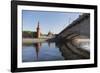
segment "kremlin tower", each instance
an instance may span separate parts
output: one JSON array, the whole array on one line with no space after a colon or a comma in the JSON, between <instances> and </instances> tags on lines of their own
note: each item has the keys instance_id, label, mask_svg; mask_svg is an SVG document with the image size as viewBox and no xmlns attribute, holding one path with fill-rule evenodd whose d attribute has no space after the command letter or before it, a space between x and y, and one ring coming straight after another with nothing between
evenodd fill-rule
<instances>
[{"instance_id":1,"label":"kremlin tower","mask_svg":"<svg viewBox=\"0 0 100 73\"><path fill-rule=\"evenodd\" d=\"M37 38L40 38L40 30L39 21L38 23L36 35Z\"/></svg>"}]
</instances>

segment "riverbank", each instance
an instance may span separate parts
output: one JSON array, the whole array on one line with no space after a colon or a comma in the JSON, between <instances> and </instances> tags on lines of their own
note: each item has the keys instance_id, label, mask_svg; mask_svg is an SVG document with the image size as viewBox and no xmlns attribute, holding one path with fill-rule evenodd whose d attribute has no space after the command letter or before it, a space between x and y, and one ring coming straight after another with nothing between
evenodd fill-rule
<instances>
[{"instance_id":1,"label":"riverbank","mask_svg":"<svg viewBox=\"0 0 100 73\"><path fill-rule=\"evenodd\" d=\"M23 38L22 40L23 44L26 43L39 43L44 42L48 40L48 38L38 38L40 39L34 38Z\"/></svg>"}]
</instances>

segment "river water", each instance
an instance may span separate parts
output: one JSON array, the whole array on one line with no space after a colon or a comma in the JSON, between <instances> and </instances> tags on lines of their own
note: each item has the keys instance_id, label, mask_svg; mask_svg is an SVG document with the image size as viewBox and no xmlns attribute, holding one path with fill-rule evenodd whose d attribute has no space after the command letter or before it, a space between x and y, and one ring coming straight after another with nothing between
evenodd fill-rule
<instances>
[{"instance_id":1,"label":"river water","mask_svg":"<svg viewBox=\"0 0 100 73\"><path fill-rule=\"evenodd\" d=\"M52 43L48 42L50 43L44 42L46 43L36 43L28 45L23 45L22 54L22 58L23 62L27 62L40 61L46 61L59 60L63 60L64 59L63 56L62 56L60 51L59 48L56 47L55 43Z\"/></svg>"},{"instance_id":2,"label":"river water","mask_svg":"<svg viewBox=\"0 0 100 73\"><path fill-rule=\"evenodd\" d=\"M60 45L60 48L57 47L55 43L56 42L45 42L41 43L37 43L29 44L24 44L22 50L22 62L30 62L45 61L51 61L62 60L67 59L65 60L79 59L84 58L84 54L81 58L81 56L74 53L73 54L73 50L70 50L70 49L66 47L64 49L64 45ZM89 45L87 44L83 44L82 47L84 46L88 46L89 48ZM88 56L90 55L86 53L86 58L90 58Z\"/></svg>"}]
</instances>

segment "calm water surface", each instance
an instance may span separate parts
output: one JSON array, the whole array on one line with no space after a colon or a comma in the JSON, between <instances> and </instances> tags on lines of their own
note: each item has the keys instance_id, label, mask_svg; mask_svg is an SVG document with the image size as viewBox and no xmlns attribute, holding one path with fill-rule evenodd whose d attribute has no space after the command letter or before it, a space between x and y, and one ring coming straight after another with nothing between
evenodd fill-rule
<instances>
[{"instance_id":1,"label":"calm water surface","mask_svg":"<svg viewBox=\"0 0 100 73\"><path fill-rule=\"evenodd\" d=\"M38 43L28 44L24 44L22 50L22 62L27 62L42 61L51 61L62 60L66 59L64 60L69 60L84 59L89 59L90 58L90 54L89 53L90 49L89 45L91 45L87 42L88 43L80 43L79 46L81 48L87 51L85 52L79 49L71 48L73 49L68 48L69 46L64 45L64 42L63 44L59 44L59 48L55 45L58 45L53 42L52 43L50 42L46 42L44 43ZM81 54L82 52L83 54L84 55Z\"/></svg>"},{"instance_id":2,"label":"calm water surface","mask_svg":"<svg viewBox=\"0 0 100 73\"><path fill-rule=\"evenodd\" d=\"M46 61L59 60L64 60L64 57L62 56L60 51L59 48L58 49L55 45L55 43L50 43L44 42L46 43L36 43L28 45L23 45L22 52L22 61L24 62L28 62L41 61Z\"/></svg>"}]
</instances>

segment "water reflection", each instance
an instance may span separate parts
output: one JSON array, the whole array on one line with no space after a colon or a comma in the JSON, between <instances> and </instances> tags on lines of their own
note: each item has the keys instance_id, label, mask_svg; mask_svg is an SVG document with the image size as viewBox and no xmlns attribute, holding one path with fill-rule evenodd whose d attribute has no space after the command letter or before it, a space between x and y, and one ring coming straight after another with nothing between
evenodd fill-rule
<instances>
[{"instance_id":1,"label":"water reflection","mask_svg":"<svg viewBox=\"0 0 100 73\"><path fill-rule=\"evenodd\" d=\"M33 43L29 45L24 45L26 44L23 45L22 56L22 61L24 62L28 62L41 61L51 61L55 60L53 61L58 60L64 60L64 57L62 56L60 51L59 48L56 47L55 42L45 42L41 43Z\"/></svg>"},{"instance_id":2,"label":"water reflection","mask_svg":"<svg viewBox=\"0 0 100 73\"><path fill-rule=\"evenodd\" d=\"M42 44L40 43L34 43L33 46L35 47L37 60L38 60L38 56L40 48Z\"/></svg>"},{"instance_id":3,"label":"water reflection","mask_svg":"<svg viewBox=\"0 0 100 73\"><path fill-rule=\"evenodd\" d=\"M65 60L71 60L84 59L90 59L90 52L86 50L86 47L82 48L81 47L85 46L89 47L89 43L87 46L87 44L83 44L79 47L74 46L72 43L73 42L68 41L66 42L62 41L64 42L59 41L61 42L57 42L56 45L57 46L60 48L60 52L61 51L63 56Z\"/></svg>"},{"instance_id":4,"label":"water reflection","mask_svg":"<svg viewBox=\"0 0 100 73\"><path fill-rule=\"evenodd\" d=\"M61 42L49 42L35 43L27 44L23 44L22 55L22 60L23 62L27 62L42 61L48 61L63 60L70 60L85 59L89 59L90 57L90 52L84 49L82 49L79 47L73 47L72 43L68 41L64 42L60 41ZM83 48L83 46L90 46L86 44L81 44Z\"/></svg>"}]
</instances>

